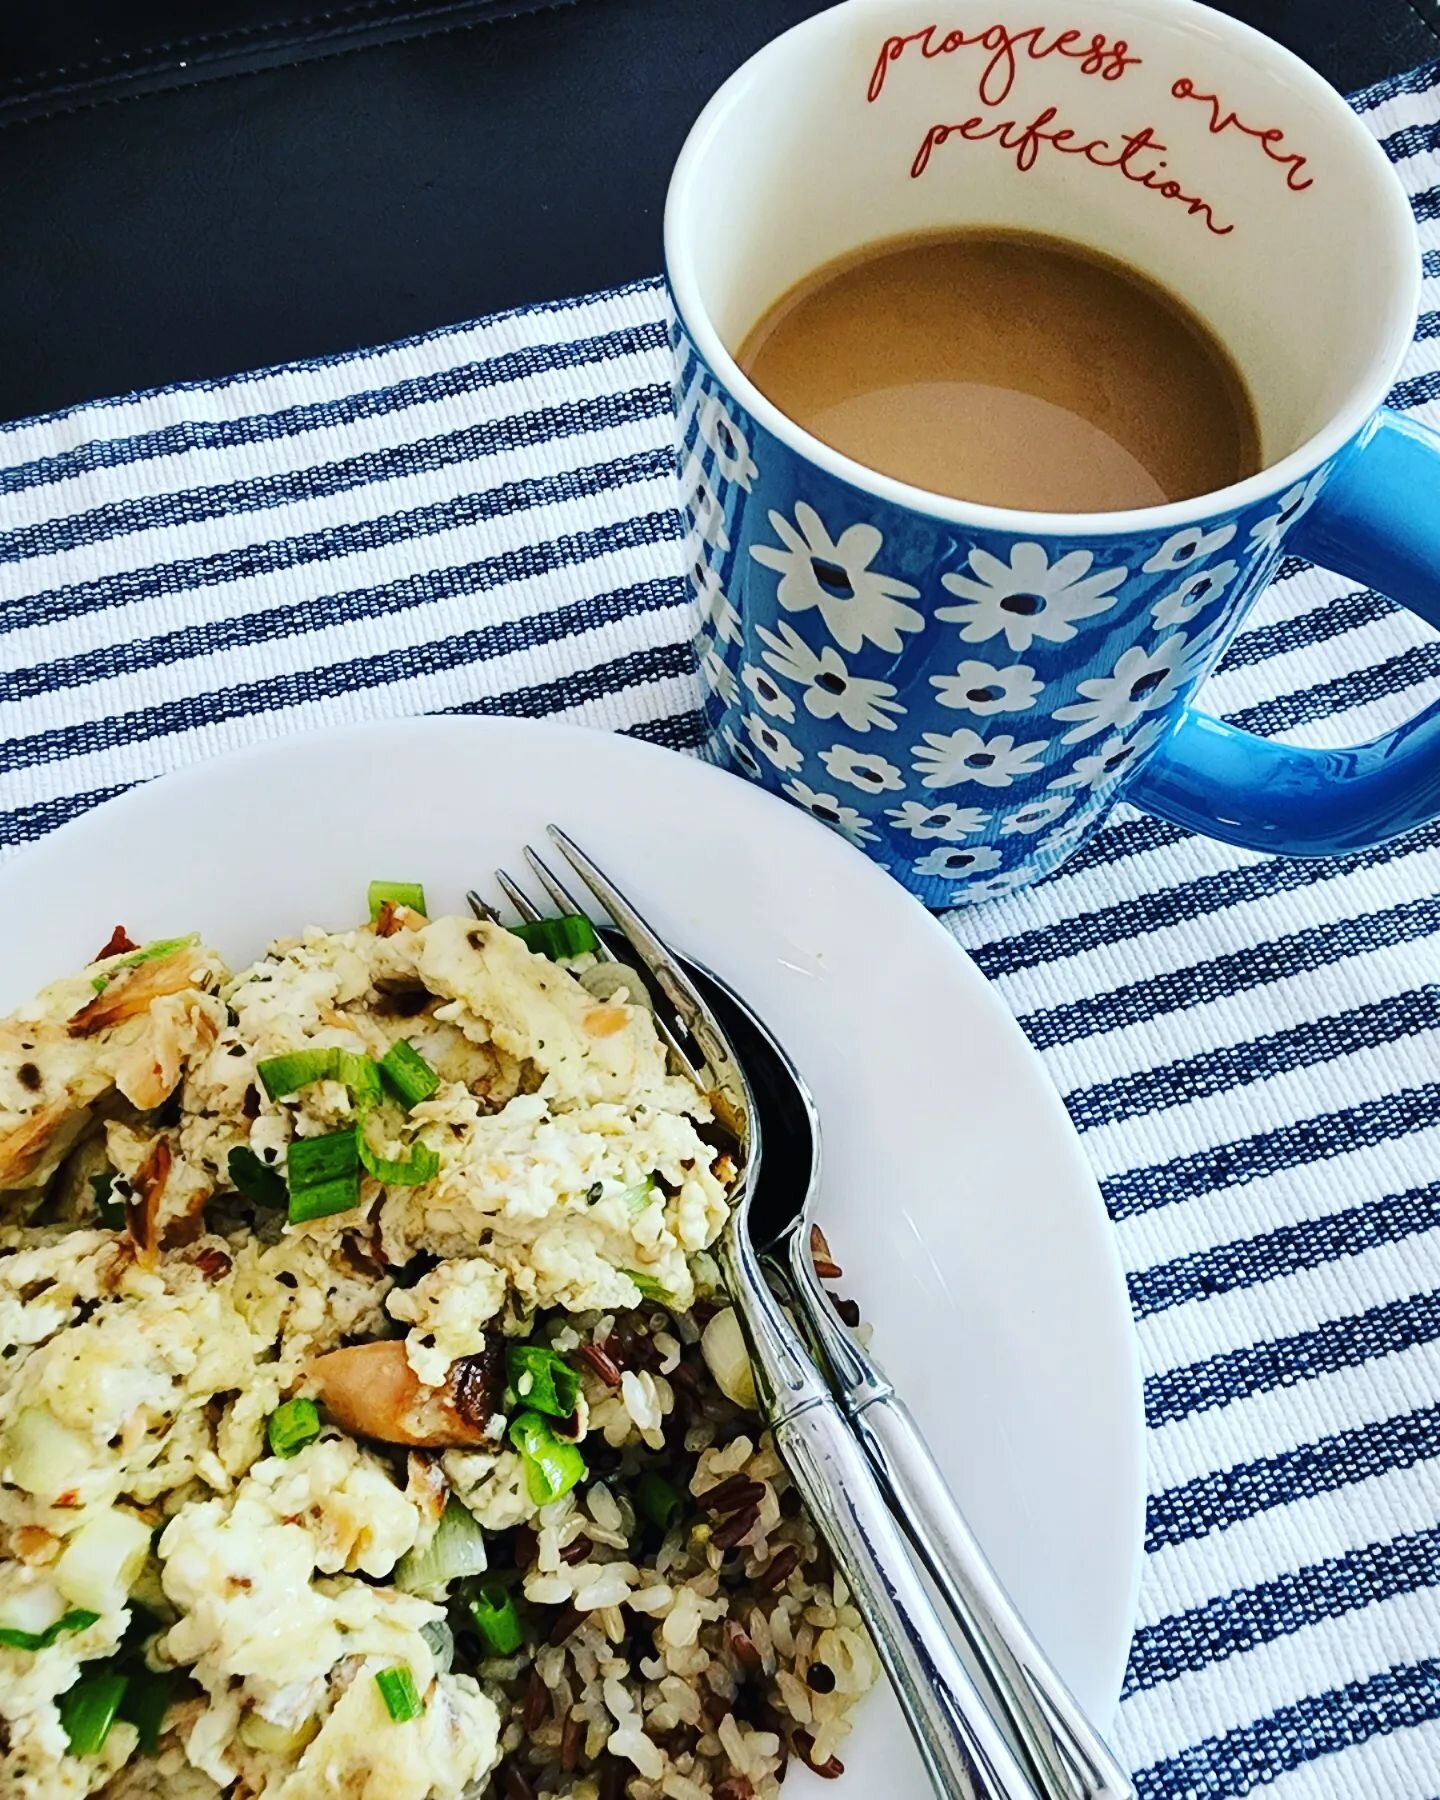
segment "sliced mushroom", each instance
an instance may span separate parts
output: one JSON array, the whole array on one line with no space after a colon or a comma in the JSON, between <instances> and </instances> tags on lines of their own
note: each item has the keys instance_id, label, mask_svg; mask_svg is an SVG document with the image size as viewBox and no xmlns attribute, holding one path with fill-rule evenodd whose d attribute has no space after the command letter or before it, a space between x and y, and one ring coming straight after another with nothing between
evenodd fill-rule
<instances>
[{"instance_id":1,"label":"sliced mushroom","mask_svg":"<svg viewBox=\"0 0 1440 1800\"><path fill-rule=\"evenodd\" d=\"M347 1347L324 1354L310 1362L307 1373L324 1408L337 1423L355 1435L414 1448L463 1448L494 1443L489 1424L499 1410L504 1382L503 1355L498 1339L490 1343L484 1352L454 1361L444 1387L437 1389L423 1386L406 1357L404 1341L396 1338Z\"/></svg>"},{"instance_id":2,"label":"sliced mushroom","mask_svg":"<svg viewBox=\"0 0 1440 1800\"><path fill-rule=\"evenodd\" d=\"M136 1172L131 1184L134 1193L125 1203L125 1214L128 1233L136 1249L137 1259L144 1267L154 1267L159 1246L158 1214L172 1164L172 1152L167 1140L161 1137L156 1139L150 1151Z\"/></svg>"}]
</instances>

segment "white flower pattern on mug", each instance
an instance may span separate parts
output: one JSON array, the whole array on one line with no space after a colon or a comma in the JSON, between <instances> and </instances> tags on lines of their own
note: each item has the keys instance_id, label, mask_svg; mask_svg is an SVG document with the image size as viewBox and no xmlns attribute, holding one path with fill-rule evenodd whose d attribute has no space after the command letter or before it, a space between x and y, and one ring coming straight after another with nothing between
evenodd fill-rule
<instances>
[{"instance_id":1,"label":"white flower pattern on mug","mask_svg":"<svg viewBox=\"0 0 1440 1800\"><path fill-rule=\"evenodd\" d=\"M1168 705L1195 672L1193 651L1187 656L1187 637L1178 631L1150 650L1137 645L1123 651L1109 675L1080 681L1077 692L1086 697L1055 711L1055 719L1077 721L1063 737L1066 743L1082 742L1103 731L1122 731L1145 713Z\"/></svg>"},{"instance_id":2,"label":"white flower pattern on mug","mask_svg":"<svg viewBox=\"0 0 1440 1800\"><path fill-rule=\"evenodd\" d=\"M937 703L953 710L963 710L978 715L1025 711L1032 708L1044 687L1032 668L1022 663L996 667L982 661L968 660L960 663L952 676L930 676L930 683L937 691Z\"/></svg>"},{"instance_id":3,"label":"white flower pattern on mug","mask_svg":"<svg viewBox=\"0 0 1440 1800\"><path fill-rule=\"evenodd\" d=\"M973 782L986 787L1007 787L1017 779L1035 773L1040 767L1039 757L1046 745L1039 740L1018 744L1012 735L1002 734L987 739L967 727L948 734L924 733L923 741L912 749L912 759L923 786L933 789Z\"/></svg>"},{"instance_id":4,"label":"white flower pattern on mug","mask_svg":"<svg viewBox=\"0 0 1440 1800\"><path fill-rule=\"evenodd\" d=\"M763 768L750 747L739 740L731 727L727 724L722 729L722 737L733 761L752 779L763 779Z\"/></svg>"},{"instance_id":5,"label":"white flower pattern on mug","mask_svg":"<svg viewBox=\"0 0 1440 1800\"><path fill-rule=\"evenodd\" d=\"M1150 721L1126 738L1118 735L1107 740L1098 750L1078 758L1069 773L1048 784L1052 788L1079 787L1098 792L1117 780L1139 754L1148 749L1159 739L1165 728L1163 721Z\"/></svg>"},{"instance_id":6,"label":"white flower pattern on mug","mask_svg":"<svg viewBox=\"0 0 1440 1800\"><path fill-rule=\"evenodd\" d=\"M1227 545L1234 536L1236 528L1233 522L1207 530L1202 526L1187 527L1173 534L1142 565L1144 572L1151 573L1174 571L1191 565L1203 557L1214 554Z\"/></svg>"},{"instance_id":7,"label":"white flower pattern on mug","mask_svg":"<svg viewBox=\"0 0 1440 1800\"><path fill-rule=\"evenodd\" d=\"M690 577L702 619L710 625L718 638L734 646L741 645L743 637L738 613L724 591L719 574L706 562L701 541L692 531L686 545Z\"/></svg>"},{"instance_id":8,"label":"white flower pattern on mug","mask_svg":"<svg viewBox=\"0 0 1440 1800\"><path fill-rule=\"evenodd\" d=\"M759 471L751 455L748 439L730 414L715 396L705 393L698 408L697 425L701 435L714 453L719 474L749 491Z\"/></svg>"},{"instance_id":9,"label":"white flower pattern on mug","mask_svg":"<svg viewBox=\"0 0 1440 1800\"><path fill-rule=\"evenodd\" d=\"M852 674L836 649L828 645L816 652L786 621L777 621L779 636L758 625L756 634L767 647L763 659L778 675L804 685L802 700L807 711L818 720L838 719L851 730L865 735L873 726L891 732L897 728L890 714L903 715L906 709L895 700L896 690L891 683Z\"/></svg>"},{"instance_id":10,"label":"white flower pattern on mug","mask_svg":"<svg viewBox=\"0 0 1440 1800\"><path fill-rule=\"evenodd\" d=\"M776 596L780 605L793 613L817 608L831 637L845 650L854 653L867 641L892 654L902 648L901 632L919 632L925 624L921 614L903 602L918 597L919 590L908 583L871 567L883 546L882 533L869 523L851 524L834 540L816 510L804 501L796 503L794 525L778 511L769 512L770 525L785 547L751 545L751 558L781 574Z\"/></svg>"},{"instance_id":11,"label":"white flower pattern on mug","mask_svg":"<svg viewBox=\"0 0 1440 1800\"><path fill-rule=\"evenodd\" d=\"M903 790L906 781L901 771L881 755L858 750L844 744L836 744L819 752L820 759L832 779L844 782L865 792L877 793Z\"/></svg>"},{"instance_id":12,"label":"white flower pattern on mug","mask_svg":"<svg viewBox=\"0 0 1440 1800\"><path fill-rule=\"evenodd\" d=\"M955 878L972 873L983 873L996 869L1002 860L998 852L988 846L981 845L968 848L941 846L930 851L913 864L915 874L923 876Z\"/></svg>"},{"instance_id":13,"label":"white flower pattern on mug","mask_svg":"<svg viewBox=\"0 0 1440 1800\"><path fill-rule=\"evenodd\" d=\"M695 531L707 543L723 552L731 548L722 504L713 491L700 458L692 453L685 465L682 476L682 491L684 507L690 517Z\"/></svg>"},{"instance_id":14,"label":"white flower pattern on mug","mask_svg":"<svg viewBox=\"0 0 1440 1800\"><path fill-rule=\"evenodd\" d=\"M1094 558L1090 551L1073 549L1051 564L1042 545L1025 542L1012 545L1008 565L981 547L971 549L968 559L971 575L945 574L940 578L945 589L961 598L963 605L936 608L936 618L961 625L961 639L976 644L1003 633L1011 652L1026 652L1034 641L1065 642L1076 636L1076 622L1105 612L1116 604L1118 588L1129 572L1123 567L1091 572Z\"/></svg>"},{"instance_id":15,"label":"white flower pattern on mug","mask_svg":"<svg viewBox=\"0 0 1440 1800\"><path fill-rule=\"evenodd\" d=\"M1022 868L999 871L983 879L970 882L952 891L949 903L953 905L975 904L1003 897L1026 885L1034 879L1034 871Z\"/></svg>"},{"instance_id":16,"label":"white flower pattern on mug","mask_svg":"<svg viewBox=\"0 0 1440 1800\"><path fill-rule=\"evenodd\" d=\"M1074 805L1074 795L1051 794L1023 804L1002 817L1000 829L1002 835L1033 835L1043 830Z\"/></svg>"},{"instance_id":17,"label":"white flower pattern on mug","mask_svg":"<svg viewBox=\"0 0 1440 1800\"><path fill-rule=\"evenodd\" d=\"M799 779L782 784L782 792L817 818L859 847L877 840L878 834L860 812L831 795L819 793Z\"/></svg>"},{"instance_id":18,"label":"white flower pattern on mug","mask_svg":"<svg viewBox=\"0 0 1440 1800\"><path fill-rule=\"evenodd\" d=\"M1187 624L1204 609L1219 599L1239 572L1239 565L1231 559L1227 561L1194 571L1171 592L1163 597L1152 609L1152 620L1157 630Z\"/></svg>"},{"instance_id":19,"label":"white flower pattern on mug","mask_svg":"<svg viewBox=\"0 0 1440 1800\"><path fill-rule=\"evenodd\" d=\"M783 732L755 714L746 713L741 722L754 747L777 769L783 773L792 773L804 767L804 752Z\"/></svg>"},{"instance_id":20,"label":"white flower pattern on mug","mask_svg":"<svg viewBox=\"0 0 1440 1800\"><path fill-rule=\"evenodd\" d=\"M790 697L781 690L766 672L750 664L746 664L742 667L740 680L755 701L765 712L787 724L793 724L795 717L794 704Z\"/></svg>"},{"instance_id":21,"label":"white flower pattern on mug","mask_svg":"<svg viewBox=\"0 0 1440 1800\"><path fill-rule=\"evenodd\" d=\"M888 810L886 816L894 826L919 840L955 841L982 831L991 815L981 808L959 806L953 803L942 803L931 806L915 801L906 801L901 806Z\"/></svg>"},{"instance_id":22,"label":"white flower pattern on mug","mask_svg":"<svg viewBox=\"0 0 1440 1800\"><path fill-rule=\"evenodd\" d=\"M700 673L707 687L721 699L728 708L738 701L738 689L734 674L714 644L702 638L705 647L700 658Z\"/></svg>"},{"instance_id":23,"label":"white flower pattern on mug","mask_svg":"<svg viewBox=\"0 0 1440 1800\"><path fill-rule=\"evenodd\" d=\"M1252 552L1274 549L1297 520L1307 512L1317 499L1329 472L1328 467L1322 467L1307 480L1293 485L1281 498L1276 508L1252 525L1249 536Z\"/></svg>"}]
</instances>

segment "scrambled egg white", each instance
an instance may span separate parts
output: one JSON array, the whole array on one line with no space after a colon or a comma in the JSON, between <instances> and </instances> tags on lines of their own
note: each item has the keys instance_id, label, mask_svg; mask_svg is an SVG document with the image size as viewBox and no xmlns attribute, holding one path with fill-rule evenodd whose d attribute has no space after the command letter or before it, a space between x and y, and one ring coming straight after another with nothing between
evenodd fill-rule
<instances>
[{"instance_id":1,"label":"scrambled egg white","mask_svg":"<svg viewBox=\"0 0 1440 1800\"><path fill-rule=\"evenodd\" d=\"M668 1068L647 1011L620 994L603 1000L499 926L388 909L377 927L284 940L238 977L190 941L119 953L51 986L0 1028L0 1800L167 1794L186 1800L455 1800L481 1787L500 1754L497 1706L472 1678L449 1672L443 1604L396 1580L401 1559L423 1553L452 1497L492 1531L535 1517L521 1455L507 1446L502 1341L523 1335L537 1311L631 1309L659 1291L681 1309L693 1298L690 1259L716 1239L726 1214L703 1104ZM259 1065L300 1052L338 1050L373 1066L402 1039L436 1077L432 1094L412 1106L327 1076L272 1098ZM360 1129L367 1153L343 1208L290 1224L283 1187L293 1144ZM274 1455L266 1421L294 1397L322 1400L324 1428ZM397 1719L377 1675L406 1670L422 1710ZM117 1714L97 1721L95 1696L124 1678Z\"/></svg>"}]
</instances>

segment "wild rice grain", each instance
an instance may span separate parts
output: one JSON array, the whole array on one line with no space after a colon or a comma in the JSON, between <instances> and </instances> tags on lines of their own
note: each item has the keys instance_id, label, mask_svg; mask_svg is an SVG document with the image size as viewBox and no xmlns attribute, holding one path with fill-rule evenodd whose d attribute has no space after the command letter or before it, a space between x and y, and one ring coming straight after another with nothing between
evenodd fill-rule
<instances>
[{"instance_id":1,"label":"wild rice grain","mask_svg":"<svg viewBox=\"0 0 1440 1800\"><path fill-rule=\"evenodd\" d=\"M732 1626L729 1635L729 1643L736 1660L743 1669L752 1674L760 1671L763 1666L763 1659L760 1652L748 1634L738 1626Z\"/></svg>"},{"instance_id":2,"label":"wild rice grain","mask_svg":"<svg viewBox=\"0 0 1440 1800\"><path fill-rule=\"evenodd\" d=\"M550 1693L538 1672L532 1672L521 1711L522 1728L528 1733L533 1733L547 1716L550 1708Z\"/></svg>"},{"instance_id":3,"label":"wild rice grain","mask_svg":"<svg viewBox=\"0 0 1440 1800\"><path fill-rule=\"evenodd\" d=\"M822 1762L814 1760L815 1742L808 1732L799 1731L794 1734L795 1751L812 1771L823 1779L830 1780L835 1779L844 1774L844 1764L833 1754Z\"/></svg>"},{"instance_id":4,"label":"wild rice grain","mask_svg":"<svg viewBox=\"0 0 1440 1800\"><path fill-rule=\"evenodd\" d=\"M571 1773L577 1767L583 1746L586 1728L583 1720L573 1713L566 1718L562 1732L561 1747L561 1767L564 1772Z\"/></svg>"},{"instance_id":5,"label":"wild rice grain","mask_svg":"<svg viewBox=\"0 0 1440 1800\"><path fill-rule=\"evenodd\" d=\"M593 1541L588 1537L581 1535L559 1552L559 1558L562 1564L572 1566L583 1561L590 1556L594 1548Z\"/></svg>"},{"instance_id":6,"label":"wild rice grain","mask_svg":"<svg viewBox=\"0 0 1440 1800\"><path fill-rule=\"evenodd\" d=\"M782 1585L799 1565L801 1554L798 1546L788 1545L783 1547L774 1555L766 1568L756 1575L754 1584L761 1592L770 1592Z\"/></svg>"},{"instance_id":7,"label":"wild rice grain","mask_svg":"<svg viewBox=\"0 0 1440 1800\"><path fill-rule=\"evenodd\" d=\"M713 1514L724 1515L759 1507L760 1503L765 1499L767 1491L763 1484L752 1480L738 1481L733 1477L722 1485L725 1491L722 1496L720 1490L713 1490L702 1497L705 1505Z\"/></svg>"},{"instance_id":8,"label":"wild rice grain","mask_svg":"<svg viewBox=\"0 0 1440 1800\"><path fill-rule=\"evenodd\" d=\"M557 1618L548 1636L548 1642L552 1645L562 1645L577 1629L584 1622L585 1616L577 1607L572 1605L566 1607Z\"/></svg>"},{"instance_id":9,"label":"wild rice grain","mask_svg":"<svg viewBox=\"0 0 1440 1800\"><path fill-rule=\"evenodd\" d=\"M580 1346L578 1352L592 1370L608 1387L618 1390L621 1385L621 1369L606 1347L598 1344L588 1343Z\"/></svg>"},{"instance_id":10,"label":"wild rice grain","mask_svg":"<svg viewBox=\"0 0 1440 1800\"><path fill-rule=\"evenodd\" d=\"M758 1507L753 1505L725 1519L711 1534L711 1544L723 1552L728 1552L740 1544L754 1529L759 1521Z\"/></svg>"}]
</instances>

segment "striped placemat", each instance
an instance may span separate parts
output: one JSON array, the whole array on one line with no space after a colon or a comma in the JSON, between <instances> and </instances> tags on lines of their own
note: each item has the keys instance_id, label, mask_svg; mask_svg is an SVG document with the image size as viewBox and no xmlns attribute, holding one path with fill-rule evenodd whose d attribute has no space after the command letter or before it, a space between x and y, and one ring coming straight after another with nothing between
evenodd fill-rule
<instances>
[{"instance_id":1,"label":"striped placemat","mask_svg":"<svg viewBox=\"0 0 1440 1800\"><path fill-rule=\"evenodd\" d=\"M1235 852L1122 809L1082 854L1040 889L953 919L953 928L1042 1050L1102 1181L1130 1283L1146 1375L1151 1480L1147 1568L1117 1737L1147 1800L1250 1794L1434 1800L1440 1773L1440 828L1343 862L1286 862ZM136 782L227 748L308 727L423 711L553 715L693 749L700 733L673 493L667 359L659 285L521 311L353 355L126 397L0 428L0 844L7 854ZM1205 697L1237 724L1313 745L1370 737L1440 695L1440 646L1384 599L1289 561ZM1411 191L1426 247L1427 309L1394 403L1440 423L1440 64L1356 98Z\"/></svg>"}]
</instances>

